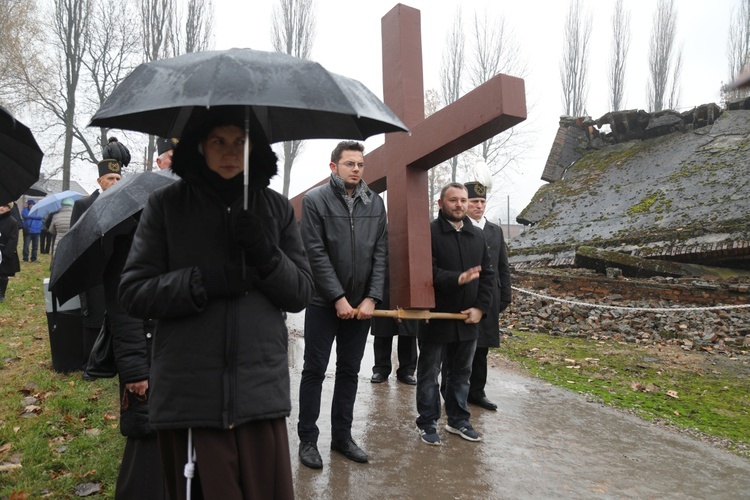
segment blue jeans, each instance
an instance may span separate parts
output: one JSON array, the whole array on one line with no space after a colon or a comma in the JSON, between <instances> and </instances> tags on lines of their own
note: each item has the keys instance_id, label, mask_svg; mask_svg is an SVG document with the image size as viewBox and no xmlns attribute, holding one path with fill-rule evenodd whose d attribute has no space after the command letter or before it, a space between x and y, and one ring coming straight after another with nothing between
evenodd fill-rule
<instances>
[{"instance_id":1,"label":"blue jeans","mask_svg":"<svg viewBox=\"0 0 750 500\"><path fill-rule=\"evenodd\" d=\"M316 424L320 411L322 387L334 340L336 341L336 371L331 413L332 440L344 440L350 438L354 405L358 384L358 375L371 321L354 319L344 320L338 319L334 307L323 307L311 305L307 307L305 315L305 344L303 369L300 383L298 435L301 442L318 442L319 430Z\"/></svg>"},{"instance_id":2,"label":"blue jeans","mask_svg":"<svg viewBox=\"0 0 750 500\"><path fill-rule=\"evenodd\" d=\"M26 232L24 234L24 241L22 253L23 258L24 262L29 260L29 247L31 242L31 260L32 262L37 260L37 255L40 235L39 233L33 234Z\"/></svg>"},{"instance_id":3,"label":"blue jeans","mask_svg":"<svg viewBox=\"0 0 750 500\"><path fill-rule=\"evenodd\" d=\"M470 413L467 406L467 399L470 385L469 381L472 368L472 363L477 340L440 343L420 340L419 344L420 349L417 372L416 402L419 415L416 421L417 427L421 429L436 428L441 414L440 395L438 376L441 371L441 363L444 363L445 389L446 387L445 403L448 425L455 428L460 428L470 424Z\"/></svg>"}]
</instances>

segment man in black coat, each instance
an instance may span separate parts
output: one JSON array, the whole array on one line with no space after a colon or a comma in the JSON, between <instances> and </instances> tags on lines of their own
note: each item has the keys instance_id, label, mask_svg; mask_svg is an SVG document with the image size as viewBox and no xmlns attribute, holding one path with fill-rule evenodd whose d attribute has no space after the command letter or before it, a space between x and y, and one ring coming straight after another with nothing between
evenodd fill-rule
<instances>
[{"instance_id":1,"label":"man in black coat","mask_svg":"<svg viewBox=\"0 0 750 500\"><path fill-rule=\"evenodd\" d=\"M444 364L445 404L448 420L445 430L470 441L482 440L479 434L471 425L467 401L472 362L478 336L478 323L490 308L494 275L484 235L467 217L468 195L465 187L457 182L445 186L440 193L438 218L431 223L433 275L436 311L467 314L467 320L435 320L420 326L419 337L419 356L417 374L417 408L419 415L416 421L423 442L432 445L441 445L437 424L441 411L438 377Z\"/></svg>"},{"instance_id":2,"label":"man in black coat","mask_svg":"<svg viewBox=\"0 0 750 500\"><path fill-rule=\"evenodd\" d=\"M82 362L84 370L94 343L103 323L105 307L104 290L100 284L80 294L82 322L83 326L82 333L83 358ZM102 191L114 186L121 178L122 162L116 159L107 158L98 162L97 166L99 174L97 181ZM83 214L94 202L98 197L101 191L97 190L89 196L76 200L73 206L70 223L71 228ZM83 378L88 378L85 372Z\"/></svg>"},{"instance_id":3,"label":"man in black coat","mask_svg":"<svg viewBox=\"0 0 750 500\"><path fill-rule=\"evenodd\" d=\"M472 223L483 230L495 275L495 285L493 289L493 298L488 314L479 322L479 334L476 351L473 359L468 402L489 410L497 410L497 405L487 398L485 392L487 377L487 357L490 347L499 347L499 314L507 308L511 301L511 284L507 250L501 228L485 218L487 188L479 182L469 182L465 184L468 194L468 215Z\"/></svg>"}]
</instances>

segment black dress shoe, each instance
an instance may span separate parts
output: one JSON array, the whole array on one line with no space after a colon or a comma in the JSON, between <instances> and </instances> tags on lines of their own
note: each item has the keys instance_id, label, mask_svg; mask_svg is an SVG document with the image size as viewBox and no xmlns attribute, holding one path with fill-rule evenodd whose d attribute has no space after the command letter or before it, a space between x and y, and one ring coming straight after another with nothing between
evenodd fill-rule
<instances>
[{"instance_id":1,"label":"black dress shoe","mask_svg":"<svg viewBox=\"0 0 750 500\"><path fill-rule=\"evenodd\" d=\"M371 383L382 383L386 381L388 377L380 373L374 373L371 378Z\"/></svg>"},{"instance_id":2,"label":"black dress shoe","mask_svg":"<svg viewBox=\"0 0 750 500\"><path fill-rule=\"evenodd\" d=\"M483 396L479 398L468 398L467 401L468 403L473 404L479 406L488 410L497 410L498 406L494 403L489 400L486 396Z\"/></svg>"},{"instance_id":3,"label":"black dress shoe","mask_svg":"<svg viewBox=\"0 0 750 500\"><path fill-rule=\"evenodd\" d=\"M331 440L331 450L341 453L347 458L356 462L363 463L368 462L368 455L354 442L352 438L344 440Z\"/></svg>"},{"instance_id":4,"label":"black dress shoe","mask_svg":"<svg viewBox=\"0 0 750 500\"><path fill-rule=\"evenodd\" d=\"M418 384L416 378L412 375L404 375L406 376L401 376L397 377L397 380L402 383L409 385L414 385Z\"/></svg>"},{"instance_id":5,"label":"black dress shoe","mask_svg":"<svg viewBox=\"0 0 750 500\"><path fill-rule=\"evenodd\" d=\"M322 459L318 451L316 443L312 442L300 442L299 449L299 457L302 464L313 469L323 469L323 464Z\"/></svg>"}]
</instances>

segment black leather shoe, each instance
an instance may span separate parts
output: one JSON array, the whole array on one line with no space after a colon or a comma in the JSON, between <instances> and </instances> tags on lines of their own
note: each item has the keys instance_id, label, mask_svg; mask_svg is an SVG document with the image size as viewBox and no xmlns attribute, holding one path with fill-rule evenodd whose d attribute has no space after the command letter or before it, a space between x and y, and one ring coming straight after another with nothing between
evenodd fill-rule
<instances>
[{"instance_id":1,"label":"black leather shoe","mask_svg":"<svg viewBox=\"0 0 750 500\"><path fill-rule=\"evenodd\" d=\"M299 449L299 457L302 464L313 469L323 469L323 464L322 459L318 451L316 443L312 442L300 442Z\"/></svg>"},{"instance_id":2,"label":"black leather shoe","mask_svg":"<svg viewBox=\"0 0 750 500\"><path fill-rule=\"evenodd\" d=\"M382 383L386 381L388 377L380 373L374 373L371 378L371 383Z\"/></svg>"},{"instance_id":3,"label":"black leather shoe","mask_svg":"<svg viewBox=\"0 0 750 500\"><path fill-rule=\"evenodd\" d=\"M331 450L341 453L347 458L356 462L363 463L368 462L368 456L351 438L344 440L335 440L331 441Z\"/></svg>"},{"instance_id":4,"label":"black leather shoe","mask_svg":"<svg viewBox=\"0 0 750 500\"><path fill-rule=\"evenodd\" d=\"M488 410L497 410L498 406L494 403L489 400L485 395L480 398L468 398L467 401L468 403L476 405Z\"/></svg>"},{"instance_id":5,"label":"black leather shoe","mask_svg":"<svg viewBox=\"0 0 750 500\"><path fill-rule=\"evenodd\" d=\"M406 376L401 376L397 377L397 380L402 383L409 385L414 385L418 384L416 378L412 375L404 375Z\"/></svg>"}]
</instances>

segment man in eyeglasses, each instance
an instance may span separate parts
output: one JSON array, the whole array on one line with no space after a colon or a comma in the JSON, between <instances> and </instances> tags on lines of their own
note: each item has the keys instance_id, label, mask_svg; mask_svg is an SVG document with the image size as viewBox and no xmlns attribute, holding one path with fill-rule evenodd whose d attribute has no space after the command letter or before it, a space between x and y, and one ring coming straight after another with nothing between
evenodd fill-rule
<instances>
[{"instance_id":1,"label":"man in eyeglasses","mask_svg":"<svg viewBox=\"0 0 750 500\"><path fill-rule=\"evenodd\" d=\"M360 366L375 304L382 301L387 259L386 212L382 199L361 180L364 170L364 146L356 141L342 141L331 153L331 182L307 192L302 201L301 234L315 282L315 293L305 315L305 346L304 363L300 387L300 409L298 427L300 461L307 467L320 470L323 464L317 445L319 430L316 424L320 411L322 386L334 339L336 343L336 372L331 414L331 449L356 462L368 462L368 456L352 439L351 430Z\"/></svg>"}]
</instances>

